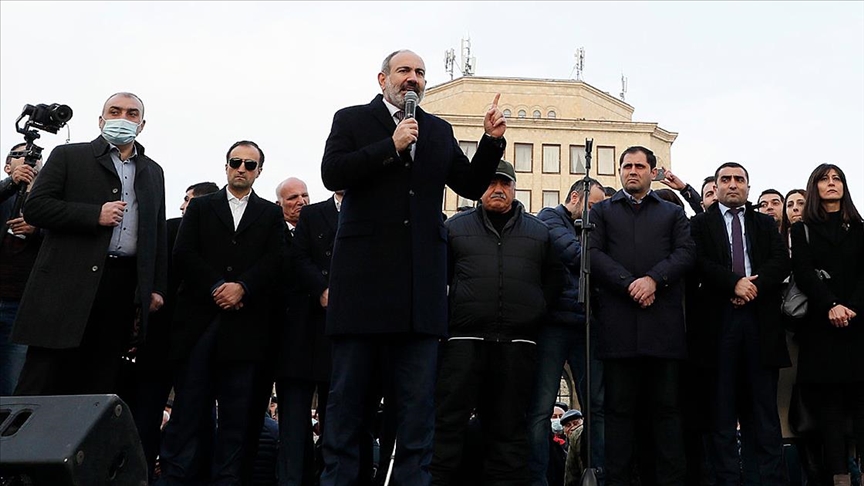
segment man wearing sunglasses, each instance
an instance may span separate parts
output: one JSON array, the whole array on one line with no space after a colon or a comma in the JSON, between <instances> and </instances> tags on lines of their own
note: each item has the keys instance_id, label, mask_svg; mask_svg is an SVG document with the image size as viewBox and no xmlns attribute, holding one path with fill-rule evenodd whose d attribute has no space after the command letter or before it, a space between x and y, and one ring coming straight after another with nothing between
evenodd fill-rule
<instances>
[{"instance_id":1,"label":"man wearing sunglasses","mask_svg":"<svg viewBox=\"0 0 864 486\"><path fill-rule=\"evenodd\" d=\"M33 186L24 208L25 221L46 231L43 243L24 291L12 336L13 341L30 346L16 391L20 395L104 394L117 392L121 355L129 349L137 308L141 318L140 336L145 336L149 313L161 308L166 286L166 241L164 177L162 168L147 156L136 138L144 127L144 105L138 96L125 92L112 95L105 101L98 125L102 134L91 142L60 145L53 150Z\"/></svg>"},{"instance_id":2,"label":"man wearing sunglasses","mask_svg":"<svg viewBox=\"0 0 864 486\"><path fill-rule=\"evenodd\" d=\"M251 432L257 438L272 385L261 384L271 343L272 294L280 265L283 223L281 210L277 205L259 197L251 188L263 169L264 154L255 142L239 141L231 146L226 155L227 186L217 192L192 198L185 210L173 252L174 263L181 281L170 339L170 356L178 361L173 414L165 429L160 458L163 484L189 484L193 481L202 438L199 432L200 416L210 411L215 399L218 403L218 434L215 438L212 471L208 484L241 484L241 467Z\"/></svg>"},{"instance_id":3,"label":"man wearing sunglasses","mask_svg":"<svg viewBox=\"0 0 864 486\"><path fill-rule=\"evenodd\" d=\"M323 184L332 191L345 190L332 258L326 330L333 340L332 382L323 437L326 468L321 480L323 486L356 484L365 464L359 452L372 427L369 420L376 397L370 396L379 385L383 386L385 408L396 424L396 450L390 486L429 485L435 412L433 401L438 341L447 331L446 273L447 234L441 212L445 184L466 198L477 199L485 192L504 153L506 124L496 96L490 105L476 107L485 112L483 137L471 162L461 151L449 123L418 108L413 114L405 95L409 92L421 101L426 87L424 60L411 51L399 50L386 57L377 76L382 93L368 104L346 108L335 114L322 161ZM391 451L381 451L381 457L390 457Z\"/></svg>"},{"instance_id":4,"label":"man wearing sunglasses","mask_svg":"<svg viewBox=\"0 0 864 486\"><path fill-rule=\"evenodd\" d=\"M25 360L27 346L10 342L10 335L23 291L39 250L42 240L41 232L24 220L20 213L13 215L21 197L26 198L27 194L19 196L19 187L32 183L41 164L41 156L35 168L25 163L26 143L20 143L12 148L6 159L3 171L10 176L0 183L0 283L0 344L0 396L12 395Z\"/></svg>"}]
</instances>

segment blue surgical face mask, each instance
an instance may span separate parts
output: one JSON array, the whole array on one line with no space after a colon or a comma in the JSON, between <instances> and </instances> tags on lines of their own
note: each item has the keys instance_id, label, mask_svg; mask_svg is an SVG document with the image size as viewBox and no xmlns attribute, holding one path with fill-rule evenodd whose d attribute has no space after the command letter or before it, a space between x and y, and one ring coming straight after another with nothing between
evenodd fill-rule
<instances>
[{"instance_id":1,"label":"blue surgical face mask","mask_svg":"<svg viewBox=\"0 0 864 486\"><path fill-rule=\"evenodd\" d=\"M138 130L139 125L123 118L109 119L104 120L104 124L102 130L102 135L108 142L114 145L126 145L134 141Z\"/></svg>"},{"instance_id":2,"label":"blue surgical face mask","mask_svg":"<svg viewBox=\"0 0 864 486\"><path fill-rule=\"evenodd\" d=\"M551 422L551 428L554 434L562 434L564 429L560 422L560 419L553 419Z\"/></svg>"}]
</instances>

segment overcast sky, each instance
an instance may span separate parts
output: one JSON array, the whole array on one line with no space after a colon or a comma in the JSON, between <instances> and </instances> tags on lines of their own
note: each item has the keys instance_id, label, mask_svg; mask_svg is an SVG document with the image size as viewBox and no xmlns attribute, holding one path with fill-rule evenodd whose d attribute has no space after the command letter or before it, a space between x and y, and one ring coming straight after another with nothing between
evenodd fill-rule
<instances>
[{"instance_id":1,"label":"overcast sky","mask_svg":"<svg viewBox=\"0 0 864 486\"><path fill-rule=\"evenodd\" d=\"M203 179L225 184L224 153L235 140L250 139L259 143L266 154L265 168L254 189L272 201L276 184L290 175L306 180L313 202L330 196L320 181L320 161L334 111L344 106L368 103L379 90L376 78L382 58L395 49L410 48L425 59L429 87L450 80L444 69L444 53L470 34L477 75L565 79L571 76L576 48L586 48L584 81L617 96L622 72L629 80L626 101L635 107L634 121L657 122L663 128L680 134L672 149L674 172L695 185L725 160L742 162L751 173L751 202L768 186L785 191L803 186L817 164L830 161L845 169L859 211L864 210L864 2L669 3L461 2L288 2L99 2L1 2L0 13L0 145L4 151L22 139L13 126L24 104L63 103L72 106L71 141L88 141L98 136L98 117L105 98L116 91L133 91L145 101L147 125L138 139L165 171L168 217L178 216L184 188ZM45 134L40 142L46 153L66 139L65 129L57 135Z\"/></svg>"}]
</instances>

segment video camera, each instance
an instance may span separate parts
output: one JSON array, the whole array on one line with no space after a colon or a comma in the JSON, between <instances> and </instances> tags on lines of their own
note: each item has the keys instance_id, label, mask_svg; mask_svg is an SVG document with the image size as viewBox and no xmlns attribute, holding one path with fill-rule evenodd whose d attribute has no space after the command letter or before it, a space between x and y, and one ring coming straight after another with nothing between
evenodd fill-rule
<instances>
[{"instance_id":1,"label":"video camera","mask_svg":"<svg viewBox=\"0 0 864 486\"><path fill-rule=\"evenodd\" d=\"M26 144L24 151L25 164L35 168L37 163L42 157L42 148L33 142L40 137L39 129L55 134L72 118L73 110L67 105L54 103L50 105L43 104L31 105L27 103L16 121L16 131L24 136ZM19 214L25 197L19 197L12 214ZM19 196L25 196L27 189L27 184L19 184ZM29 117L22 128L20 124L24 117Z\"/></svg>"}]
</instances>

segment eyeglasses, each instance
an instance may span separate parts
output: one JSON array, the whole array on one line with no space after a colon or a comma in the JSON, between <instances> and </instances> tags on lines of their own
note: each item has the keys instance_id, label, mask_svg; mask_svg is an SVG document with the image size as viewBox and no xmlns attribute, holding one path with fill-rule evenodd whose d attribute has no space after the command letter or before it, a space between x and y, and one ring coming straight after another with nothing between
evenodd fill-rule
<instances>
[{"instance_id":1,"label":"eyeglasses","mask_svg":"<svg viewBox=\"0 0 864 486\"><path fill-rule=\"evenodd\" d=\"M254 171L258 166L258 162L250 159L232 158L228 160L228 165L233 169L238 169L242 163L247 171Z\"/></svg>"}]
</instances>

